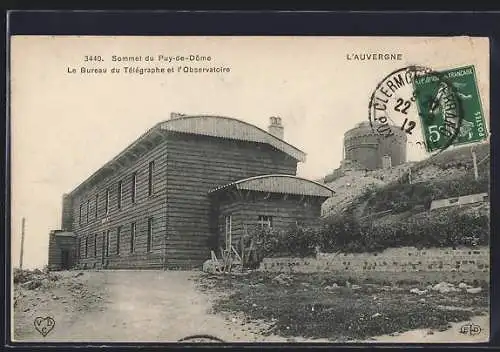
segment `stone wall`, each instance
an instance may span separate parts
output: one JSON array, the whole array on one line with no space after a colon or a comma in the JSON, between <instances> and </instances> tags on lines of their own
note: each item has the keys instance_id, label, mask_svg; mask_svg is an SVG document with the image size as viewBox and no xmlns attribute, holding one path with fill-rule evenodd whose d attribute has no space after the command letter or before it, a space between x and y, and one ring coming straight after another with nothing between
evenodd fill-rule
<instances>
[{"instance_id":1,"label":"stone wall","mask_svg":"<svg viewBox=\"0 0 500 352\"><path fill-rule=\"evenodd\" d=\"M490 257L490 251L488 247L466 248L438 248L420 250L412 247L390 248L380 253L337 253L333 254L325 253L320 253L314 258L265 258L259 267L260 271L283 272L314 272L343 271L349 273L384 272L467 272L471 273L478 272L489 273Z\"/></svg>"},{"instance_id":2,"label":"stone wall","mask_svg":"<svg viewBox=\"0 0 500 352\"><path fill-rule=\"evenodd\" d=\"M436 209L449 207L456 206L460 206L470 204L478 203L482 203L488 201L488 193L481 193L477 194L474 194L463 196L443 199L433 200L430 207L431 210Z\"/></svg>"}]
</instances>

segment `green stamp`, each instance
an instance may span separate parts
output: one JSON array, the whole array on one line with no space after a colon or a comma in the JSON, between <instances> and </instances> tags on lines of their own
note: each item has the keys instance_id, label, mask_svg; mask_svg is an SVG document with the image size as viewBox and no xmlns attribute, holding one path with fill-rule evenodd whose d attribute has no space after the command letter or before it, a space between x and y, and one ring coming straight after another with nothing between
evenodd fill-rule
<instances>
[{"instance_id":1,"label":"green stamp","mask_svg":"<svg viewBox=\"0 0 500 352\"><path fill-rule=\"evenodd\" d=\"M414 94L421 122L425 145L428 152L445 149L452 145L460 145L478 142L487 139L487 133L485 121L478 89L474 65L421 75L413 80Z\"/></svg>"}]
</instances>

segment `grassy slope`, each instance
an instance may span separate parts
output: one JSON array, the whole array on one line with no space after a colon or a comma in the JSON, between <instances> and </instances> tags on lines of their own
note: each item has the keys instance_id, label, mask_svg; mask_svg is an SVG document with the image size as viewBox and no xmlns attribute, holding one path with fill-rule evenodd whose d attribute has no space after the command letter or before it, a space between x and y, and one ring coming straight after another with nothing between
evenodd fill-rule
<instances>
[{"instance_id":1,"label":"grassy slope","mask_svg":"<svg viewBox=\"0 0 500 352\"><path fill-rule=\"evenodd\" d=\"M473 178L473 169L470 146L466 146L443 152L415 164L412 168L412 172L416 173L423 169L433 166L443 170L453 168L464 168L468 170L466 175L453 180L430 179L416 184L401 184L396 182L380 187L370 194L362 194L351 201L350 211L365 216L394 208L395 213L410 211L418 214L422 209L413 209L419 206L429 207L430 200L469 194L476 192L488 192L485 186L489 181L489 171L490 167L489 158L484 159L490 153L490 144L486 143L475 146L478 162L484 160L479 166L480 184L475 184Z\"/></svg>"}]
</instances>

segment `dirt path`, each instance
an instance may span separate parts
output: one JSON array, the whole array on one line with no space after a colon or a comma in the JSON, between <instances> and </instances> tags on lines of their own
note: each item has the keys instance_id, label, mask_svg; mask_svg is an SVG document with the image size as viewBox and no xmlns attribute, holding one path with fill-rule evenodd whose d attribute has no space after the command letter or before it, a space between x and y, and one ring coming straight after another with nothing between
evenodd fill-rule
<instances>
[{"instance_id":1,"label":"dirt path","mask_svg":"<svg viewBox=\"0 0 500 352\"><path fill-rule=\"evenodd\" d=\"M75 317L71 317L64 308L65 303L60 300L51 302L42 309L35 310L30 316L52 316L56 322L56 327L46 338L42 338L37 332L29 328L24 330L22 341L80 341L107 342L111 341L136 342L163 342L176 341L189 335L198 334L209 334L227 341L287 341L278 337L263 337L246 331L237 318L227 318L210 314L209 310L211 306L208 297L195 290L193 279L199 273L183 271L107 271L103 272L86 272L84 275L89 277L88 286L101 287L103 300L100 307L96 307Z\"/></svg>"},{"instance_id":2,"label":"dirt path","mask_svg":"<svg viewBox=\"0 0 500 352\"><path fill-rule=\"evenodd\" d=\"M48 292L26 291L28 298L22 308L18 308L15 315L17 341L73 342L173 342L189 335L200 334L212 335L229 342L330 342L326 339L316 340L307 340L300 338L289 339L277 336L263 336L255 332L260 330L259 323L247 323L243 316L211 314L209 296L196 289L194 280L200 272L176 271L102 271L98 272L87 272L72 281L83 287L85 299L77 299L79 294L72 293L63 287ZM425 330L416 330L396 336L383 336L372 339L382 342L423 341L431 342L457 340L456 326L453 331L437 332L431 335ZM55 328L44 338L33 328L33 321L36 316L52 316L56 322ZM480 317L479 325L485 327L488 317ZM62 274L71 277L75 272ZM487 335L489 331L484 328L483 334Z\"/></svg>"}]
</instances>

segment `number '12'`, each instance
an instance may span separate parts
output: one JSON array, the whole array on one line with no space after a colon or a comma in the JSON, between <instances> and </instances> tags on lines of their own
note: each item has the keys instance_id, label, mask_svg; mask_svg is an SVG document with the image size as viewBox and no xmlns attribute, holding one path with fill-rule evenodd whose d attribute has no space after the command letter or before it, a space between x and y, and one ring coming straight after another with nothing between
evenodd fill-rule
<instances>
[{"instance_id":1,"label":"number '12'","mask_svg":"<svg viewBox=\"0 0 500 352\"><path fill-rule=\"evenodd\" d=\"M404 130L406 133L411 134L413 133L411 131L415 128L416 124L414 121L408 121L408 120L406 117L405 119L402 126L401 125L401 130ZM408 126L405 130L405 127L408 122Z\"/></svg>"}]
</instances>

